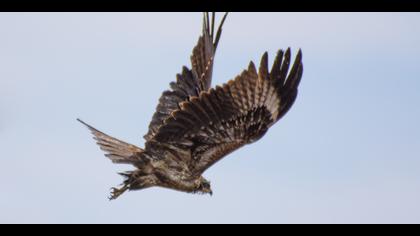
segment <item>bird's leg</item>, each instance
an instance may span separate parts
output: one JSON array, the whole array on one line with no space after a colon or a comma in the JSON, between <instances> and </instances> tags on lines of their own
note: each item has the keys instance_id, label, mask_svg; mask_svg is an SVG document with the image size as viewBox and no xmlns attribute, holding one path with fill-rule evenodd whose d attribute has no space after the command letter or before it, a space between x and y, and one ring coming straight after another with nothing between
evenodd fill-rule
<instances>
[{"instance_id":1,"label":"bird's leg","mask_svg":"<svg viewBox=\"0 0 420 236\"><path fill-rule=\"evenodd\" d=\"M123 183L121 188L111 188L111 195L108 199L113 200L117 198L126 191L129 190L138 190L150 187L156 185L156 179L152 176L139 176L138 173L134 172L128 172L124 173L118 173L121 175L125 177L126 179Z\"/></svg>"},{"instance_id":2,"label":"bird's leg","mask_svg":"<svg viewBox=\"0 0 420 236\"><path fill-rule=\"evenodd\" d=\"M117 198L127 190L130 188L129 185L125 184L123 187L119 188L114 188L116 187L111 188L111 197L110 195L109 200L115 200Z\"/></svg>"}]
</instances>

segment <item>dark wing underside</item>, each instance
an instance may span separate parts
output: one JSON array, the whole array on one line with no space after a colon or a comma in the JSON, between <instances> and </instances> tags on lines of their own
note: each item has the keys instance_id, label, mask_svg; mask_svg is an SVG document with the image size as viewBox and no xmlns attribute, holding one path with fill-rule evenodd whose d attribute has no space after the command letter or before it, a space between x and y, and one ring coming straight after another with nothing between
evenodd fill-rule
<instances>
[{"instance_id":1,"label":"dark wing underside","mask_svg":"<svg viewBox=\"0 0 420 236\"><path fill-rule=\"evenodd\" d=\"M299 83L303 72L303 66L301 61L302 55L300 49L289 72L290 56L290 48L285 53L280 50L277 55L272 68L269 73L267 52L262 57L258 73L252 61L249 67L234 79L223 85L207 91L200 92L199 96L180 103L180 109L174 111L171 115L158 130L151 142L163 145L177 147L173 149L191 150L192 155L184 155L184 160L195 174L199 175L216 162L229 153L246 144L257 140L263 136L270 126L280 119L289 109L295 100Z\"/></svg>"},{"instance_id":2,"label":"dark wing underside","mask_svg":"<svg viewBox=\"0 0 420 236\"><path fill-rule=\"evenodd\" d=\"M143 137L148 141L153 138L159 128L172 112L179 109L179 103L187 100L191 97L199 95L201 91L207 91L211 86L212 71L213 65L213 61L218 42L222 31L222 26L227 15L227 14L224 15L217 31L216 35L214 35L214 25L215 15L213 12L211 22L207 13L205 13L203 23L203 33L199 38L197 44L194 48L191 57L192 70L191 70L184 66L182 72L182 73L176 75L176 81L170 83L170 90L164 91L159 100L159 103L153 116L150 124L148 133Z\"/></svg>"}]
</instances>

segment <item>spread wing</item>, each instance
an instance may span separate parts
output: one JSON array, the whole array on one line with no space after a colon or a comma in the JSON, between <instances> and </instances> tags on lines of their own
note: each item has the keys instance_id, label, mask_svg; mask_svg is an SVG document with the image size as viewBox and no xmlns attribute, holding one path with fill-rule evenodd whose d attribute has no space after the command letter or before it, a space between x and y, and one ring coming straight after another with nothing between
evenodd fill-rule
<instances>
[{"instance_id":1,"label":"spread wing","mask_svg":"<svg viewBox=\"0 0 420 236\"><path fill-rule=\"evenodd\" d=\"M295 101L297 95L298 87L303 72L302 55L300 49L291 70L289 70L291 54L288 48L285 53L280 50L276 57L270 72L268 72L268 57L266 52L262 57L258 73L252 61L247 69L234 79L223 85L200 93L198 97L193 97L188 101L181 102L179 110L174 111L160 128L152 140L166 145L187 147L192 152L187 164L194 173L199 175L227 154L246 144L256 141L264 135L268 129L286 113Z\"/></svg>"},{"instance_id":2,"label":"spread wing","mask_svg":"<svg viewBox=\"0 0 420 236\"><path fill-rule=\"evenodd\" d=\"M206 91L210 88L212 75L213 61L218 42L220 38L224 21L226 19L227 13L224 16L218 28L216 35L214 35L214 29L215 13L212 14L211 23L210 21L208 13L205 13L203 23L203 33L199 38L197 44L194 48L191 57L192 70L191 70L184 66L181 73L176 75L176 81L169 84L171 89L163 92L159 100L159 103L153 116L150 124L148 133L144 137L146 141L148 141L153 138L159 128L172 112L179 109L179 103L185 101L189 100L190 97L199 95L201 91Z\"/></svg>"}]
</instances>

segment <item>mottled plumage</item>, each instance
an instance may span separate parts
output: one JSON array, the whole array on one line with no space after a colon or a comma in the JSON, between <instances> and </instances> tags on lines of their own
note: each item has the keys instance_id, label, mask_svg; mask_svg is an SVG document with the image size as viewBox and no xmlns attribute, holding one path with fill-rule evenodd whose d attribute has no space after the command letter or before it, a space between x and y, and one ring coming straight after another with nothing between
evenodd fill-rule
<instances>
[{"instance_id":1,"label":"mottled plumage","mask_svg":"<svg viewBox=\"0 0 420 236\"><path fill-rule=\"evenodd\" d=\"M191 193L212 193L209 182L202 175L204 171L231 152L245 145L259 140L267 131L276 122L290 109L296 98L299 84L303 71L302 54L299 50L290 70L291 58L290 49L278 51L270 71L267 54L263 54L258 70L252 61L240 75L224 84L211 89L212 68L217 45L222 31L222 26L227 14L224 16L216 33L214 29L214 12L210 23L209 15L205 12L203 23L203 32L193 50L191 58L192 70L184 66L181 73L177 75L176 81L170 84L170 90L164 91L160 98L156 111L149 126L149 131L144 137L146 141L144 150L135 146L116 139L101 132L83 122L91 131L99 146L114 163L131 164L137 168L133 171L121 173L126 179L120 189L113 188L111 199L115 199L125 191L141 189L158 186Z\"/></svg>"}]
</instances>

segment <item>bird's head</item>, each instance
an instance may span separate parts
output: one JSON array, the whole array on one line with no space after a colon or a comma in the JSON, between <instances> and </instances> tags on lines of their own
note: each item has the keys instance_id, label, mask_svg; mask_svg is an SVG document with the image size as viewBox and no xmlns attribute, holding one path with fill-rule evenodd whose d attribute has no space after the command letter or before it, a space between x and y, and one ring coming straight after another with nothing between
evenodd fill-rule
<instances>
[{"instance_id":1,"label":"bird's head","mask_svg":"<svg viewBox=\"0 0 420 236\"><path fill-rule=\"evenodd\" d=\"M209 181L202 177L201 177L199 181L198 187L197 187L196 191L197 193L208 194L212 195L213 193L211 189L211 186Z\"/></svg>"}]
</instances>

